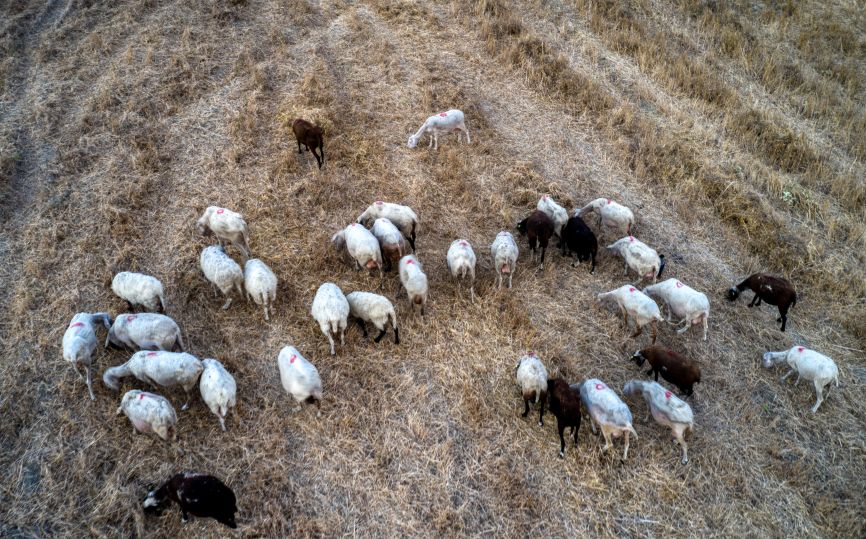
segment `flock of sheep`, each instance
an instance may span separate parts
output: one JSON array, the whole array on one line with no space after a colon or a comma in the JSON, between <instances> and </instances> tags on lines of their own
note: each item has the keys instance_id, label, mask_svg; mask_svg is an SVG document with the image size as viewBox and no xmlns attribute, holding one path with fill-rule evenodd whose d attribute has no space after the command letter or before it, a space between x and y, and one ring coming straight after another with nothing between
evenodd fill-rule
<instances>
[{"instance_id":1,"label":"flock of sheep","mask_svg":"<svg viewBox=\"0 0 866 539\"><path fill-rule=\"evenodd\" d=\"M642 396L657 423L671 428L682 449L682 463L689 462L685 434L694 426L691 406L657 382L659 375L689 396L700 379L698 363L656 343L658 321L678 324L680 335L694 325L703 325L703 340L707 340L709 301L706 295L673 278L657 282L665 267L665 257L631 235L636 219L630 209L608 198L597 198L572 214L545 194L533 212L516 227L527 236L534 263L539 246L541 268L550 240L555 236L564 255L575 255L576 262L589 261L591 274L596 270L597 236L582 218L594 212L596 228L606 234L627 234L606 248L624 259L625 273L636 272L639 281L597 295L597 301L614 300L620 309L626 329L633 318L636 338L648 324L652 332L652 344L631 357L639 366L648 361L656 381L631 381L624 385L623 394L632 397ZM99 324L109 330L104 345L134 352L127 362L104 370L104 385L117 392L122 378L132 376L153 387L181 386L187 395L182 410L187 409L195 386L224 431L227 412L236 405L237 387L234 378L216 358L200 360L186 351L179 327L165 312L164 285L152 276L121 271L112 279L112 291L127 302L130 312L112 318L105 312L75 314L63 337L63 354L85 381L93 401L92 372ZM407 206L376 200L357 219L331 237L335 248L360 270L377 271L381 279L394 267L413 311L416 304L424 316L429 284L421 262L414 253L419 226L418 215ZM612 439L624 435L623 460L627 460L630 434L636 435L630 410L614 389L595 377L571 386L560 378L551 379L538 355L529 352L517 361L516 378L524 400L524 418L533 402L538 404L540 425L546 408L557 417L561 458L565 448L564 429L571 426L575 444L584 410L588 413L594 433L599 426L605 442L603 452L612 447ZM206 279L227 299L221 309L229 309L234 291L261 306L268 321L277 291L278 278L262 260L251 258L248 227L241 215L224 207L208 207L196 224L201 235L214 235L219 243L202 249L199 265ZM335 354L335 337L343 344L349 319L355 320L367 338L367 323L378 329L377 344L391 327L395 344L400 344L396 312L391 300L382 295L361 290L346 294L336 285L327 281L317 289L310 312L328 341L331 355ZM167 442L176 440L177 413L168 398L133 388L122 397L117 413L125 413L136 432L154 433ZM285 346L276 358L283 387L297 402L320 405L323 391L318 369L293 346ZM813 412L822 404L824 387L839 377L833 359L797 345L788 351L764 353L764 367L784 362L791 368L782 380L794 373L813 382L818 397ZM232 497L195 507L169 486L149 494L145 507L160 505L171 498L194 515L210 516L234 527L234 513L207 507L234 507L234 494L213 476L183 473L168 481L186 485L187 494L220 483ZM788 309L796 303L796 292L787 280L757 273L727 291L731 301L747 288L756 292L750 307L763 301L778 306L784 332ZM505 281L510 289L520 250L512 233L501 230L489 245L499 290ZM474 302L476 255L470 241L459 237L450 244L445 259L450 272L457 282L468 281L470 300ZM413 149L426 132L435 150L439 135L462 132L470 142L462 111L450 110L430 117L408 141ZM292 125L298 142L312 151L320 168L324 161L322 129L300 119ZM237 248L246 260L243 268L225 251L227 243ZM653 283L640 290L637 285L646 280ZM664 317L655 298L667 309Z\"/></svg>"}]
</instances>

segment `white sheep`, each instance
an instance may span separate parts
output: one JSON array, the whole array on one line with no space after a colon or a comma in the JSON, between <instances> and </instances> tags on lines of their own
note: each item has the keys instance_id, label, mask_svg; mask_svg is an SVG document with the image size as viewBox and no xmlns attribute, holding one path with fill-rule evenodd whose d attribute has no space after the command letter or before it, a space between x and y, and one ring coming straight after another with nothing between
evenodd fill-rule
<instances>
[{"instance_id":1,"label":"white sheep","mask_svg":"<svg viewBox=\"0 0 866 539\"><path fill-rule=\"evenodd\" d=\"M296 402L314 404L320 409L323 392L321 379L318 371L314 365L304 358L294 346L286 346L280 352L277 360L282 384L286 392L292 395ZM295 411L300 410L299 406Z\"/></svg>"},{"instance_id":2,"label":"white sheep","mask_svg":"<svg viewBox=\"0 0 866 539\"><path fill-rule=\"evenodd\" d=\"M232 302L231 294L233 287L243 297L244 274L239 265L225 253L222 246L209 246L202 250L200 258L200 267L206 278L212 285L215 297L218 297L217 288L228 298L222 308L224 310L228 309Z\"/></svg>"},{"instance_id":3,"label":"white sheep","mask_svg":"<svg viewBox=\"0 0 866 539\"><path fill-rule=\"evenodd\" d=\"M406 292L414 313L414 305L420 305L421 316L425 315L425 307L427 302L428 290L428 279L422 268L421 264L414 255L407 255L402 258L399 263L399 268L400 280Z\"/></svg>"},{"instance_id":4,"label":"white sheep","mask_svg":"<svg viewBox=\"0 0 866 539\"><path fill-rule=\"evenodd\" d=\"M526 417L530 409L530 401L540 404L539 426L543 426L543 410L546 403L546 399L548 384L548 374L543 364L540 360L534 353L530 352L519 359L516 368L516 375L517 383L521 391L525 407L522 417Z\"/></svg>"},{"instance_id":5,"label":"white sheep","mask_svg":"<svg viewBox=\"0 0 866 539\"><path fill-rule=\"evenodd\" d=\"M352 223L344 229L333 235L331 240L339 253L345 249L356 264L358 269L378 269L380 278L384 278L382 256L378 240L370 231L356 223Z\"/></svg>"},{"instance_id":6,"label":"white sheep","mask_svg":"<svg viewBox=\"0 0 866 539\"><path fill-rule=\"evenodd\" d=\"M811 411L815 414L824 400L823 392L825 387L835 381L836 387L839 387L839 378L838 367L832 359L813 350L800 346L795 346L786 351L767 352L763 356L763 367L768 368L783 362L787 363L790 370L780 380L785 381L793 372L797 372L796 386L799 382L801 377L813 382L817 396L817 400Z\"/></svg>"},{"instance_id":7,"label":"white sheep","mask_svg":"<svg viewBox=\"0 0 866 539\"><path fill-rule=\"evenodd\" d=\"M627 275L629 268L638 273L640 277L639 283L645 279L651 279L654 284L659 276L660 277L665 265L664 255L659 255L656 251L632 236L626 236L609 245L606 249L613 251L623 257L625 264L624 275Z\"/></svg>"},{"instance_id":8,"label":"white sheep","mask_svg":"<svg viewBox=\"0 0 866 539\"><path fill-rule=\"evenodd\" d=\"M159 280L151 276L139 273L127 272L120 272L113 278L111 288L115 294L126 301L131 312L135 305L140 305L149 311L165 312L166 306L163 285Z\"/></svg>"},{"instance_id":9,"label":"white sheep","mask_svg":"<svg viewBox=\"0 0 866 539\"><path fill-rule=\"evenodd\" d=\"M452 242L447 252L447 264L452 276L458 281L458 288L460 285L460 281L468 276L470 283L470 290L471 300L474 304L474 282L475 276L476 256L470 243L464 239L457 239Z\"/></svg>"},{"instance_id":10,"label":"white sheep","mask_svg":"<svg viewBox=\"0 0 866 539\"><path fill-rule=\"evenodd\" d=\"M668 309L667 322L672 323L671 316L676 317L679 321L675 324L683 324L682 328L677 329L677 333L681 334L686 332L692 325L703 324L703 340L707 340L709 309L709 301L706 295L697 291L674 278L670 278L657 284L648 286L643 289L643 293L651 297L657 297L663 300Z\"/></svg>"},{"instance_id":11,"label":"white sheep","mask_svg":"<svg viewBox=\"0 0 866 539\"><path fill-rule=\"evenodd\" d=\"M218 417L222 430L226 432L225 417L231 408L236 406L237 387L234 378L217 359L208 358L201 361L204 369L201 375L199 385L202 398L212 413Z\"/></svg>"},{"instance_id":12,"label":"white sheep","mask_svg":"<svg viewBox=\"0 0 866 539\"><path fill-rule=\"evenodd\" d=\"M367 227L371 226L377 218L386 218L392 222L409 242L413 252L415 249L416 233L420 231L419 221L417 216L414 211L410 207L403 205L380 201L375 201L357 218L356 222L360 223Z\"/></svg>"},{"instance_id":13,"label":"white sheep","mask_svg":"<svg viewBox=\"0 0 866 539\"><path fill-rule=\"evenodd\" d=\"M374 340L378 344L387 332L387 326L390 321L394 334L394 343L399 345L399 335L394 307L390 301L384 296L367 292L356 291L346 295L350 308L350 315L356 319L363 332L364 338L368 337L365 322L370 322L381 332Z\"/></svg>"},{"instance_id":14,"label":"white sheep","mask_svg":"<svg viewBox=\"0 0 866 539\"><path fill-rule=\"evenodd\" d=\"M382 217L375 220L370 231L378 240L383 260L386 264L386 269L389 270L407 253L406 241L398 228L387 218Z\"/></svg>"},{"instance_id":15,"label":"white sheep","mask_svg":"<svg viewBox=\"0 0 866 539\"><path fill-rule=\"evenodd\" d=\"M676 441L682 448L682 464L688 464L688 447L685 441L685 435L687 431L693 431L693 412L689 405L657 382L633 380L625 384L623 391L625 395L633 396L642 395L648 406L648 415L651 413L656 422L661 425L671 428Z\"/></svg>"},{"instance_id":16,"label":"white sheep","mask_svg":"<svg viewBox=\"0 0 866 539\"><path fill-rule=\"evenodd\" d=\"M339 331L341 344L345 345L344 337L350 308L347 299L339 287L333 283L324 283L319 287L312 303L311 314L318 323L322 332L329 340L331 356L335 354L335 345L332 333L336 335Z\"/></svg>"},{"instance_id":17,"label":"white sheep","mask_svg":"<svg viewBox=\"0 0 866 539\"><path fill-rule=\"evenodd\" d=\"M132 376L155 387L168 387L180 385L186 393L186 401L181 410L185 410L189 407L190 393L194 388L203 370L202 362L191 354L160 351L138 351L124 364L106 369L103 375L103 380L106 386L117 392L120 388L120 379L127 376Z\"/></svg>"},{"instance_id":18,"label":"white sheep","mask_svg":"<svg viewBox=\"0 0 866 539\"><path fill-rule=\"evenodd\" d=\"M624 285L614 290L598 294L597 299L598 303L612 297L617 303L623 316L625 327L628 328L628 316L635 318L636 332L630 337L635 338L640 335L644 326L652 323L652 344L655 344L657 332L657 322L664 320L657 305L653 300L636 288L630 285Z\"/></svg>"},{"instance_id":19,"label":"white sheep","mask_svg":"<svg viewBox=\"0 0 866 539\"><path fill-rule=\"evenodd\" d=\"M271 269L263 262L259 259L250 259L245 263L243 277L247 300L251 299L258 305L263 307L265 320L269 322L269 310L276 298L277 278Z\"/></svg>"},{"instance_id":20,"label":"white sheep","mask_svg":"<svg viewBox=\"0 0 866 539\"><path fill-rule=\"evenodd\" d=\"M629 208L618 203L608 198L597 198L574 212L574 216L581 217L586 213L595 212L597 216L597 226L602 226L613 231L618 234L630 234L635 221L633 213Z\"/></svg>"},{"instance_id":21,"label":"white sheep","mask_svg":"<svg viewBox=\"0 0 866 539\"><path fill-rule=\"evenodd\" d=\"M502 287L503 274L507 274L509 278L508 288L512 288L512 278L513 274L516 269L516 264L519 253L519 249L510 232L506 231L500 231L491 246L491 255L497 275L498 289Z\"/></svg>"},{"instance_id":22,"label":"white sheep","mask_svg":"<svg viewBox=\"0 0 866 539\"><path fill-rule=\"evenodd\" d=\"M86 383L91 400L96 400L92 388L92 375L93 353L98 345L98 341L96 333L96 324L100 323L107 329L111 328L112 322L108 313L77 313L72 319L63 336L62 342L63 358L72 364L76 371Z\"/></svg>"},{"instance_id":23,"label":"white sheep","mask_svg":"<svg viewBox=\"0 0 866 539\"><path fill-rule=\"evenodd\" d=\"M155 313L140 313L136 314L124 314L118 315L108 332L104 348L111 346L118 349L134 351L142 350L154 350L173 351L177 349L185 351L184 345L179 327L170 317Z\"/></svg>"},{"instance_id":24,"label":"white sheep","mask_svg":"<svg viewBox=\"0 0 866 539\"><path fill-rule=\"evenodd\" d=\"M561 234L562 228L566 225L569 216L565 208L556 203L553 198L548 195L544 195L538 200L537 209L545 213L554 222L554 233L561 238Z\"/></svg>"},{"instance_id":25,"label":"white sheep","mask_svg":"<svg viewBox=\"0 0 866 539\"><path fill-rule=\"evenodd\" d=\"M133 433L156 433L161 439L172 442L176 440L176 432L177 416L174 409L168 400L159 395L139 390L131 390L125 394L117 411L117 416L124 412L134 426Z\"/></svg>"},{"instance_id":26,"label":"white sheep","mask_svg":"<svg viewBox=\"0 0 866 539\"><path fill-rule=\"evenodd\" d=\"M589 413L593 435L597 432L596 425L600 426L605 442L601 452L607 451L612 446L611 437L615 438L624 433L624 452L622 460L627 460L630 440L630 434L637 436L632 424L632 415L628 407L612 389L598 379L590 379L580 384L574 384L570 387L574 390L579 390L582 403Z\"/></svg>"},{"instance_id":27,"label":"white sheep","mask_svg":"<svg viewBox=\"0 0 866 539\"><path fill-rule=\"evenodd\" d=\"M252 255L249 246L248 227L242 215L228 209L214 206L209 206L197 222L197 228L200 233L206 236L213 234L218 238L220 246L224 246L224 241L228 241L241 251L247 258Z\"/></svg>"},{"instance_id":28,"label":"white sheep","mask_svg":"<svg viewBox=\"0 0 866 539\"><path fill-rule=\"evenodd\" d=\"M409 148L415 148L425 132L430 134L430 143L428 147L432 146L434 150L438 150L438 136L447 134L453 132L457 132L458 143L460 140L460 132L465 133L467 143L471 143L471 139L465 124L464 113L456 109L452 109L429 117L415 134L410 136L407 143Z\"/></svg>"}]
</instances>

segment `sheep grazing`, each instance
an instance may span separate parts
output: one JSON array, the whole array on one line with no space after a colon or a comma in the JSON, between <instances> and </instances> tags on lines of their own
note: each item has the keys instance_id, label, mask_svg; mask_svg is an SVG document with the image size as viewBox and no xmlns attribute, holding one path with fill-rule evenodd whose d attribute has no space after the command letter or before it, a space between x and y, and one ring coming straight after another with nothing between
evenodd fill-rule
<instances>
[{"instance_id":1,"label":"sheep grazing","mask_svg":"<svg viewBox=\"0 0 866 539\"><path fill-rule=\"evenodd\" d=\"M315 404L320 410L322 395L322 384L320 376L315 366L303 357L294 346L286 346L280 352L277 360L283 387L287 393L291 394L297 403Z\"/></svg>"},{"instance_id":2,"label":"sheep grazing","mask_svg":"<svg viewBox=\"0 0 866 539\"><path fill-rule=\"evenodd\" d=\"M569 218L567 211L553 200L553 198L548 195L543 195L538 201L536 209L545 213L554 223L554 234L561 238L561 233Z\"/></svg>"},{"instance_id":3,"label":"sheep grazing","mask_svg":"<svg viewBox=\"0 0 866 539\"><path fill-rule=\"evenodd\" d=\"M645 374L650 375L655 375L655 381L658 381L659 374L667 381L679 388L682 393L688 396L693 395L693 385L701 381L701 369L695 361L688 359L673 351L659 346L651 346L638 351L631 358L639 367L644 365L644 361L648 361L651 368Z\"/></svg>"},{"instance_id":4,"label":"sheep grazing","mask_svg":"<svg viewBox=\"0 0 866 539\"><path fill-rule=\"evenodd\" d=\"M683 324L682 328L677 329L677 333L681 334L686 332L692 325L703 324L703 340L707 340L709 309L709 301L706 295L693 289L673 277L660 283L643 288L643 293L651 297L661 298L668 309L667 321L672 323L671 316L676 317L679 321L675 324Z\"/></svg>"},{"instance_id":5,"label":"sheep grazing","mask_svg":"<svg viewBox=\"0 0 866 539\"><path fill-rule=\"evenodd\" d=\"M236 406L237 387L234 378L218 360L209 358L202 360L203 370L200 379L199 387L202 398L212 413L218 417L222 431L226 431L225 418L230 408Z\"/></svg>"},{"instance_id":6,"label":"sheep grazing","mask_svg":"<svg viewBox=\"0 0 866 539\"><path fill-rule=\"evenodd\" d=\"M337 250L341 252L345 249L356 264L358 269L378 269L380 278L384 278L382 256L378 240L370 231L356 223L352 223L344 229L333 235L331 240Z\"/></svg>"},{"instance_id":7,"label":"sheep grazing","mask_svg":"<svg viewBox=\"0 0 866 539\"><path fill-rule=\"evenodd\" d=\"M252 299L255 303L263 308L265 320L269 322L269 310L276 298L277 278L270 268L263 262L258 259L248 259L244 267L243 277L247 300Z\"/></svg>"},{"instance_id":8,"label":"sheep grazing","mask_svg":"<svg viewBox=\"0 0 866 539\"><path fill-rule=\"evenodd\" d=\"M142 306L148 311L165 312L165 302L163 285L159 280L151 276L139 273L127 272L120 272L113 278L111 288L115 294L126 301L131 312L136 304Z\"/></svg>"},{"instance_id":9,"label":"sheep grazing","mask_svg":"<svg viewBox=\"0 0 866 539\"><path fill-rule=\"evenodd\" d=\"M597 432L596 425L600 426L605 442L601 452L607 451L612 446L611 437L615 438L624 433L624 452L622 460L627 461L630 434L637 435L632 425L632 415L628 407L617 395L614 391L598 379L588 379L579 386L580 399L589 413L593 434Z\"/></svg>"},{"instance_id":10,"label":"sheep grazing","mask_svg":"<svg viewBox=\"0 0 866 539\"><path fill-rule=\"evenodd\" d=\"M237 248L247 257L252 255L249 247L248 226L241 214L221 207L209 206L197 222L197 228L200 234L207 236L213 233L218 239L220 246L224 246L224 241L228 241Z\"/></svg>"},{"instance_id":11,"label":"sheep grazing","mask_svg":"<svg viewBox=\"0 0 866 539\"><path fill-rule=\"evenodd\" d=\"M625 327L628 328L628 320L629 316L635 319L636 331L630 336L634 338L640 335L645 325L651 324L652 334L652 341L654 345L657 334L657 322L664 320L656 303L650 298L635 287L629 285L625 285L611 291L598 294L596 301L600 302L608 298L615 299L622 313Z\"/></svg>"},{"instance_id":12,"label":"sheep grazing","mask_svg":"<svg viewBox=\"0 0 866 539\"><path fill-rule=\"evenodd\" d=\"M125 394L117 411L117 415L124 413L134 425L133 433L154 433L162 439L171 442L176 441L176 433L177 415L169 401L162 396L139 390L131 390Z\"/></svg>"},{"instance_id":13,"label":"sheep grazing","mask_svg":"<svg viewBox=\"0 0 866 539\"><path fill-rule=\"evenodd\" d=\"M417 215L410 207L402 205L380 201L374 201L355 221L367 227L374 223L377 218L387 218L403 235L408 241L413 251L415 251L416 232L419 232L419 221Z\"/></svg>"},{"instance_id":14,"label":"sheep grazing","mask_svg":"<svg viewBox=\"0 0 866 539\"><path fill-rule=\"evenodd\" d=\"M539 404L539 425L543 427L543 416L545 404L547 397L548 375L546 369L541 361L534 353L530 353L521 357L515 367L517 383L522 393L525 408L522 417L526 418L530 410L530 401Z\"/></svg>"},{"instance_id":15,"label":"sheep grazing","mask_svg":"<svg viewBox=\"0 0 866 539\"><path fill-rule=\"evenodd\" d=\"M802 378L813 382L818 400L811 409L812 413L816 413L824 399L824 387L835 381L835 385L839 388L838 368L832 359L813 350L800 346L795 346L786 351L774 352L768 352L763 355L763 366L767 369L783 362L787 363L789 370L781 379L782 382L795 372L797 372L796 386Z\"/></svg>"},{"instance_id":16,"label":"sheep grazing","mask_svg":"<svg viewBox=\"0 0 866 539\"><path fill-rule=\"evenodd\" d=\"M532 260L534 263L536 256L536 244L538 243L541 247L541 253L540 268L543 269L545 253L550 239L554 232L554 222L544 211L536 210L528 217L518 223L517 228L520 233L528 236L529 245L532 253Z\"/></svg>"},{"instance_id":17,"label":"sheep grazing","mask_svg":"<svg viewBox=\"0 0 866 539\"><path fill-rule=\"evenodd\" d=\"M547 398L548 408L557 418L557 426L561 444L559 454L560 458L564 458L565 441L564 436L565 427L571 427L571 434L576 447L581 421L581 404L576 392L561 378L547 380Z\"/></svg>"},{"instance_id":18,"label":"sheep grazing","mask_svg":"<svg viewBox=\"0 0 866 539\"><path fill-rule=\"evenodd\" d=\"M414 255L407 255L402 258L399 263L399 268L400 280L406 292L412 307L414 314L414 305L420 305L421 316L425 315L425 307L427 302L428 288L428 281L426 276L420 263Z\"/></svg>"},{"instance_id":19,"label":"sheep grazing","mask_svg":"<svg viewBox=\"0 0 866 539\"><path fill-rule=\"evenodd\" d=\"M347 325L347 321L350 310L349 304L345 296L339 287L332 283L324 283L319 287L312 303L311 314L318 323L322 332L327 338L330 345L330 354L335 356L335 344L332 335L340 334L341 345L345 345L344 336Z\"/></svg>"},{"instance_id":20,"label":"sheep grazing","mask_svg":"<svg viewBox=\"0 0 866 539\"><path fill-rule=\"evenodd\" d=\"M671 428L675 439L682 449L682 464L688 464L688 447L684 437L687 431L693 431L693 413L691 407L662 386L656 382L646 382L634 380L624 384L624 394L630 396L643 396L653 417L658 424Z\"/></svg>"},{"instance_id":21,"label":"sheep grazing","mask_svg":"<svg viewBox=\"0 0 866 539\"><path fill-rule=\"evenodd\" d=\"M625 261L625 266L624 275L627 275L629 267L640 276L639 283L646 279L651 279L654 284L659 276L660 277L665 266L665 262L664 255L660 255L654 250L642 242L631 236L626 236L606 248L622 256Z\"/></svg>"},{"instance_id":22,"label":"sheep grazing","mask_svg":"<svg viewBox=\"0 0 866 539\"><path fill-rule=\"evenodd\" d=\"M596 267L596 259L598 248L596 236L580 217L570 217L561 233L559 246L562 250L563 257L571 254L575 254L578 262L591 261L590 274L593 274ZM572 261L572 267L576 266Z\"/></svg>"},{"instance_id":23,"label":"sheep grazing","mask_svg":"<svg viewBox=\"0 0 866 539\"><path fill-rule=\"evenodd\" d=\"M509 280L508 284L508 288L512 288L512 280L513 274L516 269L516 264L519 253L518 247L511 233L504 231L500 231L491 246L491 255L497 275L498 289L501 289L503 275L508 275Z\"/></svg>"},{"instance_id":24,"label":"sheep grazing","mask_svg":"<svg viewBox=\"0 0 866 539\"><path fill-rule=\"evenodd\" d=\"M728 299L732 301L737 299L742 291L748 288L756 293L748 307L759 305L764 301L771 305L777 305L780 315L776 322L781 322L781 332L785 331L788 310L796 305L797 297L796 292L792 284L785 279L761 273L755 273L737 285L730 288L728 292Z\"/></svg>"},{"instance_id":25,"label":"sheep grazing","mask_svg":"<svg viewBox=\"0 0 866 539\"><path fill-rule=\"evenodd\" d=\"M190 514L196 517L205 518L211 518L233 529L237 527L235 517L237 511L235 495L232 490L216 477L195 473L182 473L173 476L155 491L149 492L143 503L144 510L149 513L159 513L173 501L180 506L182 514L182 522L187 522Z\"/></svg>"},{"instance_id":26,"label":"sheep grazing","mask_svg":"<svg viewBox=\"0 0 866 539\"><path fill-rule=\"evenodd\" d=\"M460 281L468 277L470 282L470 292L471 300L474 304L474 287L476 256L470 243L467 240L459 239L452 242L447 253L447 263L450 273L458 281L458 288L460 285Z\"/></svg>"},{"instance_id":27,"label":"sheep grazing","mask_svg":"<svg viewBox=\"0 0 866 539\"><path fill-rule=\"evenodd\" d=\"M292 129L298 145L299 150L299 154L302 153L302 145L313 154L317 161L318 169L322 168L324 161L323 136L324 128L317 126L306 120L302 119L295 119L292 124ZM316 153L316 149L320 151L320 155Z\"/></svg>"},{"instance_id":28,"label":"sheep grazing","mask_svg":"<svg viewBox=\"0 0 866 539\"><path fill-rule=\"evenodd\" d=\"M107 329L111 328L112 322L108 313L77 313L72 319L62 338L63 358L72 364L77 372L86 383L91 400L96 400L92 388L92 373L93 353L98 345L96 330L97 324L100 323Z\"/></svg>"},{"instance_id":29,"label":"sheep grazing","mask_svg":"<svg viewBox=\"0 0 866 539\"><path fill-rule=\"evenodd\" d=\"M352 292L346 296L350 309L350 316L354 316L366 339L368 335L365 322L371 322L381 333L373 340L378 344L386 333L389 320L394 332L394 343L399 345L399 335L394 307L386 297L368 292Z\"/></svg>"},{"instance_id":30,"label":"sheep grazing","mask_svg":"<svg viewBox=\"0 0 866 539\"><path fill-rule=\"evenodd\" d=\"M120 390L120 379L127 376L132 376L155 387L167 387L179 385L183 388L186 394L186 401L181 410L189 408L190 393L196 385L203 370L203 365L196 357L190 354L159 351L141 351L136 353L124 364L106 369L103 375L103 380L106 386L116 391Z\"/></svg>"},{"instance_id":31,"label":"sheep grazing","mask_svg":"<svg viewBox=\"0 0 866 539\"><path fill-rule=\"evenodd\" d=\"M118 349L132 351L144 350L185 351L184 345L179 327L170 317L155 313L139 313L137 314L122 314L117 316L110 328L105 343L105 348L112 347Z\"/></svg>"},{"instance_id":32,"label":"sheep grazing","mask_svg":"<svg viewBox=\"0 0 866 539\"><path fill-rule=\"evenodd\" d=\"M382 258L385 263L387 272L391 270L407 252L406 242L402 234L396 226L388 218L378 218L374 222L370 231L378 240L381 252Z\"/></svg>"},{"instance_id":33,"label":"sheep grazing","mask_svg":"<svg viewBox=\"0 0 866 539\"><path fill-rule=\"evenodd\" d=\"M465 134L467 143L471 143L471 139L465 124L464 113L459 110L453 109L429 117L415 134L410 136L407 143L409 148L415 148L423 135L428 132L430 139L430 143L428 147L432 146L434 150L438 150L438 135L446 135L452 132L457 132L458 143L460 140L460 131Z\"/></svg>"},{"instance_id":34,"label":"sheep grazing","mask_svg":"<svg viewBox=\"0 0 866 539\"><path fill-rule=\"evenodd\" d=\"M597 217L597 226L602 226L613 231L618 234L630 234L635 221L633 213L629 208L618 203L608 198L597 198L578 210L574 212L574 216L581 217L590 212L595 212Z\"/></svg>"},{"instance_id":35,"label":"sheep grazing","mask_svg":"<svg viewBox=\"0 0 866 539\"><path fill-rule=\"evenodd\" d=\"M206 278L213 286L215 297L218 297L217 288L227 299L221 310L227 310L233 301L231 295L233 287L243 297L244 274L239 265L225 253L222 246L209 246L202 250L200 258L200 267Z\"/></svg>"}]
</instances>

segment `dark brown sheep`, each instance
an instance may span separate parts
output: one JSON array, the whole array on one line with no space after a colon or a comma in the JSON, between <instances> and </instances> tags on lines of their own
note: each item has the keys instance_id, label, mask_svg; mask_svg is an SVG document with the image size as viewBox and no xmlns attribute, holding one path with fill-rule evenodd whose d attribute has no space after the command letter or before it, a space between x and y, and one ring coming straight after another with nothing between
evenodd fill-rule
<instances>
[{"instance_id":1,"label":"dark brown sheep","mask_svg":"<svg viewBox=\"0 0 866 539\"><path fill-rule=\"evenodd\" d=\"M576 446L581 420L581 403L579 395L571 389L562 378L548 379L547 399L549 411L557 417L557 426L561 444L559 456L564 459L565 442L563 433L566 427L571 427L575 446Z\"/></svg>"},{"instance_id":2,"label":"dark brown sheep","mask_svg":"<svg viewBox=\"0 0 866 539\"><path fill-rule=\"evenodd\" d=\"M649 362L651 367L646 374L650 375L655 374L655 381L658 381L659 373L667 381L676 386L686 395L693 395L693 384L700 382L701 376L700 369L696 362L692 361L669 349L658 346L651 346L635 353L631 358L638 366L642 366L645 360Z\"/></svg>"},{"instance_id":3,"label":"dark brown sheep","mask_svg":"<svg viewBox=\"0 0 866 539\"><path fill-rule=\"evenodd\" d=\"M173 501L181 507L183 523L188 520L188 515L205 518L213 518L219 522L231 528L236 528L235 515L237 511L236 498L232 490L217 478L209 475L193 473L180 473L173 476L158 489L149 493L143 503L146 513L160 513L169 504Z\"/></svg>"},{"instance_id":4,"label":"dark brown sheep","mask_svg":"<svg viewBox=\"0 0 866 539\"><path fill-rule=\"evenodd\" d=\"M307 150L311 151L317 160L318 166L321 169L324 162L323 137L324 129L302 119L296 119L292 124L292 129L298 143L299 153L302 153L302 144L306 146ZM318 147L321 156L315 152Z\"/></svg>"},{"instance_id":5,"label":"dark brown sheep","mask_svg":"<svg viewBox=\"0 0 866 539\"><path fill-rule=\"evenodd\" d=\"M739 284L730 288L728 292L728 299L732 301L737 299L742 291L748 288L756 293L748 307L759 305L764 301L771 305L777 305L780 315L776 322L781 322L781 332L785 331L788 310L796 305L797 298L796 291L791 283L785 279L762 273L757 273L750 276Z\"/></svg>"},{"instance_id":6,"label":"dark brown sheep","mask_svg":"<svg viewBox=\"0 0 866 539\"><path fill-rule=\"evenodd\" d=\"M555 227L553 221L547 214L540 210L536 210L528 217L518 223L517 228L520 233L528 236L529 245L532 252L533 261L535 260L536 252L536 245L540 243L541 249L541 253L540 268L543 268L545 253L551 237L553 236Z\"/></svg>"}]
</instances>

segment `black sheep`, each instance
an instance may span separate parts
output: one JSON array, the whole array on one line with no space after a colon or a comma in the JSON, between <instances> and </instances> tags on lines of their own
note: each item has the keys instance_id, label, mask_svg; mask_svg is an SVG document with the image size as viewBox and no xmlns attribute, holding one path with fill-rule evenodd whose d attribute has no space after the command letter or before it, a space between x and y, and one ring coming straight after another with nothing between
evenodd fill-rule
<instances>
[{"instance_id":1,"label":"black sheep","mask_svg":"<svg viewBox=\"0 0 866 539\"><path fill-rule=\"evenodd\" d=\"M575 446L576 446L581 420L581 403L579 395L571 389L569 385L561 378L548 379L547 399L548 403L548 408L557 418L557 427L561 443L560 458L564 458L565 443L563 434L566 427L571 427ZM542 405L542 416L544 409Z\"/></svg>"},{"instance_id":2,"label":"black sheep","mask_svg":"<svg viewBox=\"0 0 866 539\"><path fill-rule=\"evenodd\" d=\"M553 221L547 214L540 210L536 210L528 217L518 223L517 228L520 233L528 236L529 245L532 252L533 262L536 254L536 245L540 243L541 249L541 253L540 268L543 268L545 253L550 239L553 235L555 227Z\"/></svg>"},{"instance_id":3,"label":"black sheep","mask_svg":"<svg viewBox=\"0 0 866 539\"><path fill-rule=\"evenodd\" d=\"M143 504L146 511L152 513L159 513L172 501L178 503L182 512L182 521L187 522L189 513L197 517L212 518L231 528L236 528L235 515L237 511L235 495L232 490L214 476L194 473L181 473L173 476L157 490L149 492Z\"/></svg>"},{"instance_id":4,"label":"black sheep","mask_svg":"<svg viewBox=\"0 0 866 539\"><path fill-rule=\"evenodd\" d=\"M580 217L570 217L562 231L559 246L562 250L563 257L575 253L579 262L590 260L591 264L590 274L593 274L596 267L596 258L598 247L597 239L595 235ZM574 261L571 266L575 266Z\"/></svg>"}]
</instances>

